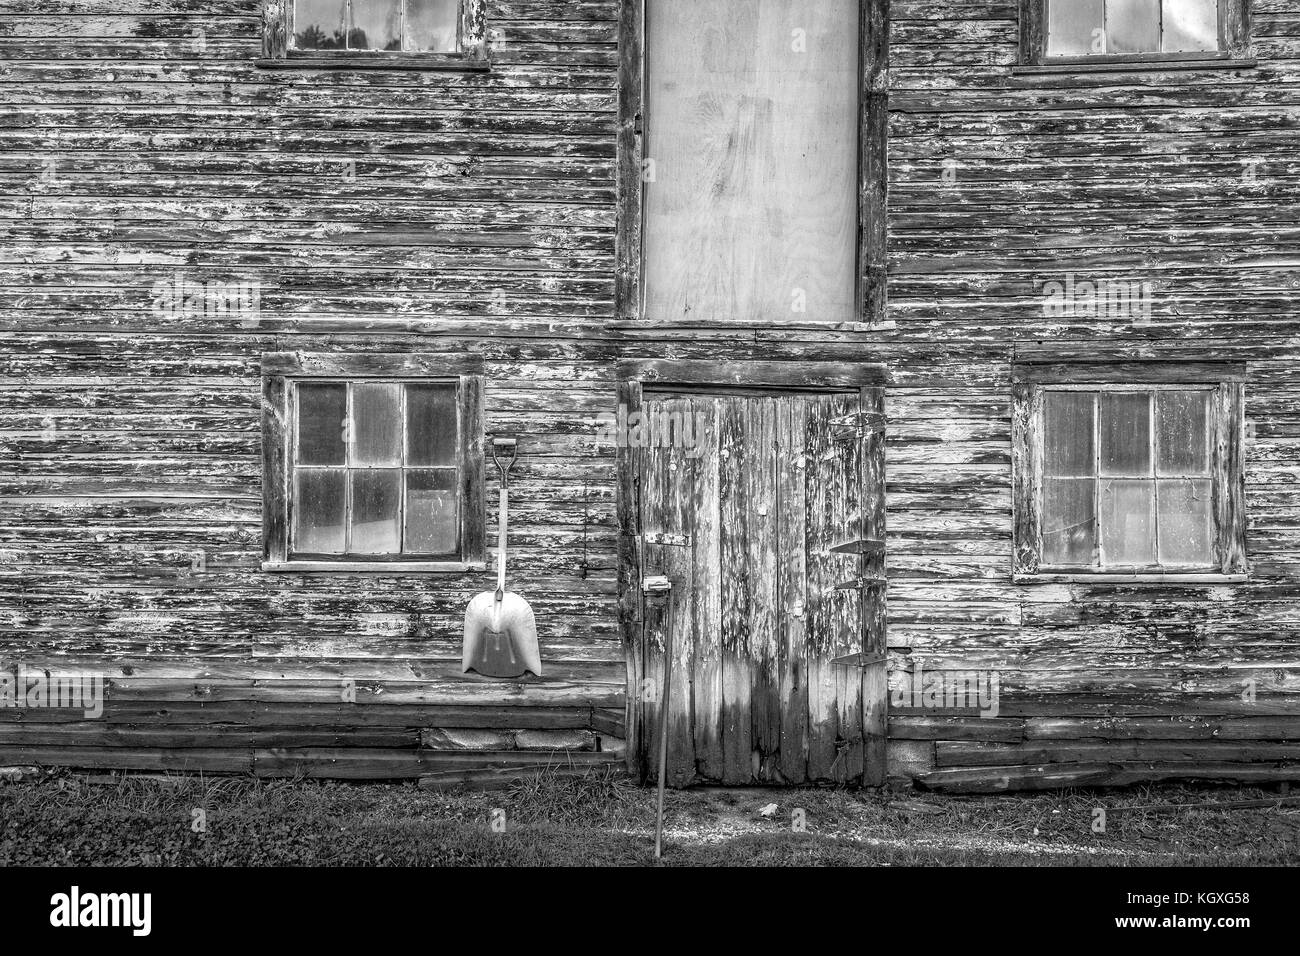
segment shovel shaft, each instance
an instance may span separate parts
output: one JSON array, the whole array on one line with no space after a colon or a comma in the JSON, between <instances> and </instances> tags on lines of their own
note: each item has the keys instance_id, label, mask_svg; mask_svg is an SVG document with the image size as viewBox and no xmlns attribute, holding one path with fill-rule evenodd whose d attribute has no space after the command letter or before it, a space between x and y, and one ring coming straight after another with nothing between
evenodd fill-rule
<instances>
[{"instance_id":1,"label":"shovel shaft","mask_svg":"<svg viewBox=\"0 0 1300 956\"><path fill-rule=\"evenodd\" d=\"M499 516L497 570L497 585L498 603L505 589L506 577L507 533L508 511L508 479L507 474L503 469L501 477L501 484L499 494Z\"/></svg>"},{"instance_id":2,"label":"shovel shaft","mask_svg":"<svg viewBox=\"0 0 1300 956\"><path fill-rule=\"evenodd\" d=\"M668 722L670 703L671 677L673 654L674 597L670 589L667 595L667 603L663 681L663 685L659 700L659 740L657 794L657 811L655 845L655 856L658 860L662 855L662 839L666 778Z\"/></svg>"}]
</instances>

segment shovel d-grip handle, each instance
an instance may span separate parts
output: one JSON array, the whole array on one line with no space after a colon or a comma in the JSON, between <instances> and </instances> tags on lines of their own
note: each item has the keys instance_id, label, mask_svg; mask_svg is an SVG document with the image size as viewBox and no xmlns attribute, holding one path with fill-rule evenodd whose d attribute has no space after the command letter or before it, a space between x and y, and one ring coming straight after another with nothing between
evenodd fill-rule
<instances>
[{"instance_id":1,"label":"shovel d-grip handle","mask_svg":"<svg viewBox=\"0 0 1300 956\"><path fill-rule=\"evenodd\" d=\"M500 476L499 499L499 517L498 540L496 605L499 611L500 605L504 598L506 578L507 534L508 518L508 489L509 473L516 461L518 453L517 440L513 438L493 438L490 447L492 460L497 467Z\"/></svg>"}]
</instances>

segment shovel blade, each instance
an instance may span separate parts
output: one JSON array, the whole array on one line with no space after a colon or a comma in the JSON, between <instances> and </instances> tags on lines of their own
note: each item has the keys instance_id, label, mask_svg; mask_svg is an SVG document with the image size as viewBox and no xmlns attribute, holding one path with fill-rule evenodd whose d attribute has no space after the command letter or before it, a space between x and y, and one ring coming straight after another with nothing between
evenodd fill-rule
<instances>
[{"instance_id":1,"label":"shovel blade","mask_svg":"<svg viewBox=\"0 0 1300 956\"><path fill-rule=\"evenodd\" d=\"M542 671L535 618L531 608L523 598L512 592L505 592L499 604L494 591L485 591L474 597L467 607L465 619L462 672L473 670L484 676L505 678L522 676L528 672L541 677Z\"/></svg>"}]
</instances>

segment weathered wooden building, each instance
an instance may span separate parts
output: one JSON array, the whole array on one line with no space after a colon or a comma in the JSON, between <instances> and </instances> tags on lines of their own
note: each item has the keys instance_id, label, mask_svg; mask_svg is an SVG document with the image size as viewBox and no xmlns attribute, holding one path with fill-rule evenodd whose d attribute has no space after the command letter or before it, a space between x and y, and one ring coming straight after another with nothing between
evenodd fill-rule
<instances>
[{"instance_id":1,"label":"weathered wooden building","mask_svg":"<svg viewBox=\"0 0 1300 956\"><path fill-rule=\"evenodd\" d=\"M1300 384L1300 7L1287 0L0 0L0 304L0 341L0 763L465 781L541 765L646 767L670 622L676 665L668 689L671 781L919 783L958 791L1189 778L1300 780ZM504 682L461 671L461 621L470 596L492 587L498 479L485 450L496 435L519 439L510 506L510 584L536 611L544 674ZM49 686L103 678L102 714L50 703ZM672 582L672 608L642 586L654 574Z\"/></svg>"}]
</instances>

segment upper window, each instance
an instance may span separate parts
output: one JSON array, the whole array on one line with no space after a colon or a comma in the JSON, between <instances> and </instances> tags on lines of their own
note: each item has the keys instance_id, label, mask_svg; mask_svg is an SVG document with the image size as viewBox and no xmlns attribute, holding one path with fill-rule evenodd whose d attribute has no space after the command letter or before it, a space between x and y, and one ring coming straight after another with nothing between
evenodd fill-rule
<instances>
[{"instance_id":1,"label":"upper window","mask_svg":"<svg viewBox=\"0 0 1300 956\"><path fill-rule=\"evenodd\" d=\"M1063 376L1058 372L1041 381L1026 373L1018 390L1016 457L1017 485L1017 571L1022 572L1153 574L1235 573L1244 570L1244 526L1241 513L1241 385L1232 381L1112 381Z\"/></svg>"},{"instance_id":2,"label":"upper window","mask_svg":"<svg viewBox=\"0 0 1300 956\"><path fill-rule=\"evenodd\" d=\"M268 4L266 55L292 64L362 66L486 66L483 0L285 0Z\"/></svg>"},{"instance_id":3,"label":"upper window","mask_svg":"<svg viewBox=\"0 0 1300 956\"><path fill-rule=\"evenodd\" d=\"M1047 0L1047 57L1104 54L1183 53L1217 51L1220 47L1219 0Z\"/></svg>"},{"instance_id":4,"label":"upper window","mask_svg":"<svg viewBox=\"0 0 1300 956\"><path fill-rule=\"evenodd\" d=\"M282 413L268 416L267 453L276 457L267 471L268 563L279 565L394 564L456 567L482 562L481 378L459 357L414 356L416 366L440 365L429 374L411 375L406 357L362 356L306 356L289 353L266 356L268 406Z\"/></svg>"},{"instance_id":5,"label":"upper window","mask_svg":"<svg viewBox=\"0 0 1300 956\"><path fill-rule=\"evenodd\" d=\"M1246 0L1022 0L1026 61L1044 64L1185 59L1212 59L1240 53L1245 34Z\"/></svg>"}]
</instances>

